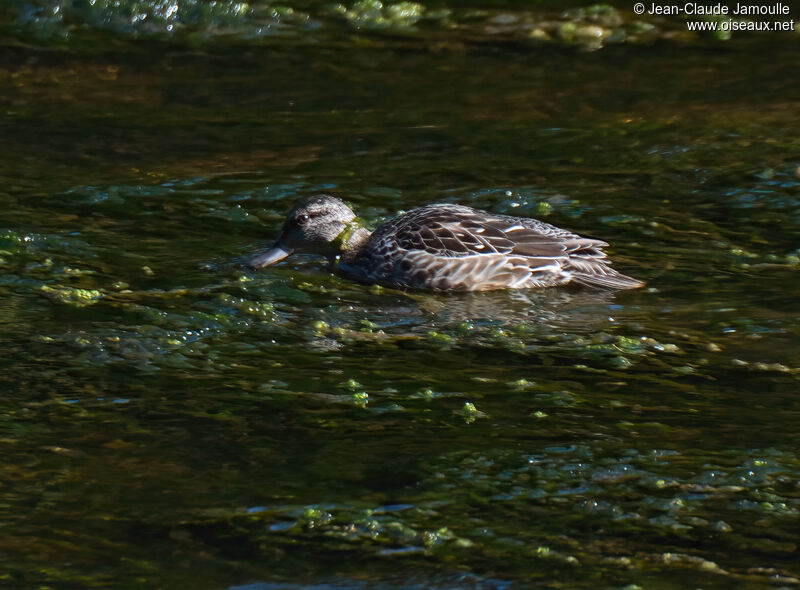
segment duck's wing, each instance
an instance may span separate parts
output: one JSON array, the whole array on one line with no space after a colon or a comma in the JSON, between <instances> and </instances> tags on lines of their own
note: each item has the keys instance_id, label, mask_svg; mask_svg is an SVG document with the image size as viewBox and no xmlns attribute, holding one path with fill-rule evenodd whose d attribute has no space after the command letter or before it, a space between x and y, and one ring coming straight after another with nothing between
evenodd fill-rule
<instances>
[{"instance_id":1,"label":"duck's wing","mask_svg":"<svg viewBox=\"0 0 800 590\"><path fill-rule=\"evenodd\" d=\"M397 251L395 273L406 278L409 285L441 290L481 290L559 285L574 281L592 285L619 288L639 287L639 282L611 270L602 249L607 243L581 236L534 219L497 215L457 205L437 204L414 210L392 221L376 232L393 241Z\"/></svg>"}]
</instances>

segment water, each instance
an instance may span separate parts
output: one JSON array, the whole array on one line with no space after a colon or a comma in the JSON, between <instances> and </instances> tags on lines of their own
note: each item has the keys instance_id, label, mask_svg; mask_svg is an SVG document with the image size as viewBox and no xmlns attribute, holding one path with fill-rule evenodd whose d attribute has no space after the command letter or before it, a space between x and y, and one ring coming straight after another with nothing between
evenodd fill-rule
<instances>
[{"instance_id":1,"label":"water","mask_svg":"<svg viewBox=\"0 0 800 590\"><path fill-rule=\"evenodd\" d=\"M728 588L792 587L799 582L798 321L800 94L791 72L800 54L795 38L761 36L636 46L617 43L598 51L495 40L486 22L503 14L533 18L514 6L477 16L454 14L455 32L434 22L414 30L359 31L337 17L301 5L321 26L289 25L276 41L251 34L252 14L226 38L215 20L200 38L119 29L112 19L83 30L71 20L49 22L38 13L8 29L1 70L0 181L0 446L0 580L12 587L481 588L569 587ZM571 290L435 295L364 287L329 275L322 260L303 255L256 273L236 263L271 242L294 199L321 190L342 193L371 224L418 204L444 200L542 220L607 241L617 269L648 282L642 290L617 293Z\"/></svg>"}]
</instances>

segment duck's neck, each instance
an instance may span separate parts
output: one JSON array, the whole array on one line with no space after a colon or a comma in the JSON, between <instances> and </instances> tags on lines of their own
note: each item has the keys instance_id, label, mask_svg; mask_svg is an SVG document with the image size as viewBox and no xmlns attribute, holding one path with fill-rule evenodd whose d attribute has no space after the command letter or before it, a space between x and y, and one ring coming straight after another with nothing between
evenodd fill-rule
<instances>
[{"instance_id":1,"label":"duck's neck","mask_svg":"<svg viewBox=\"0 0 800 590\"><path fill-rule=\"evenodd\" d=\"M334 241L337 247L334 258L338 258L341 262L348 264L354 261L370 237L371 232L363 226L357 217L347 224L340 234Z\"/></svg>"}]
</instances>

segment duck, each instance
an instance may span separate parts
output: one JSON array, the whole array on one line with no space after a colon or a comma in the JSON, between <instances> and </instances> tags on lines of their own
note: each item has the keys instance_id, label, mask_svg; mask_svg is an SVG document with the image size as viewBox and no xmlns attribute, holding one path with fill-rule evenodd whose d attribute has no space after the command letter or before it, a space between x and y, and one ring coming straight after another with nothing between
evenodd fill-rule
<instances>
[{"instance_id":1,"label":"duck","mask_svg":"<svg viewBox=\"0 0 800 590\"><path fill-rule=\"evenodd\" d=\"M359 283L393 288L451 292L521 289L575 285L607 289L633 289L643 286L643 282L613 270L603 248L609 245L601 240L584 237L533 218L507 216L452 203L428 204L396 216L370 231L341 198L328 194L317 194L301 200L292 207L274 246L248 260L250 268L259 269L273 265L298 252L318 254L327 258L335 272Z\"/></svg>"}]
</instances>

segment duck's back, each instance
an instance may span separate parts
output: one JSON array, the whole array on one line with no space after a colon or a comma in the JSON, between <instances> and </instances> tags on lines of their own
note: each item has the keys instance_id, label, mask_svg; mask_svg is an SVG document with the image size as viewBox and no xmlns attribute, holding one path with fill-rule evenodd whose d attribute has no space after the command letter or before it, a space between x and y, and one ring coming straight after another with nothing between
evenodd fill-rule
<instances>
[{"instance_id":1,"label":"duck's back","mask_svg":"<svg viewBox=\"0 0 800 590\"><path fill-rule=\"evenodd\" d=\"M610 267L602 248L608 244L602 241L586 238L535 219L499 215L454 204L432 204L408 212L383 224L373 233L356 258L348 265L343 265L342 271L362 281L396 287L421 288L442 291L462 291L555 286L573 282L615 288L629 288L641 286L640 282L616 272Z\"/></svg>"}]
</instances>

